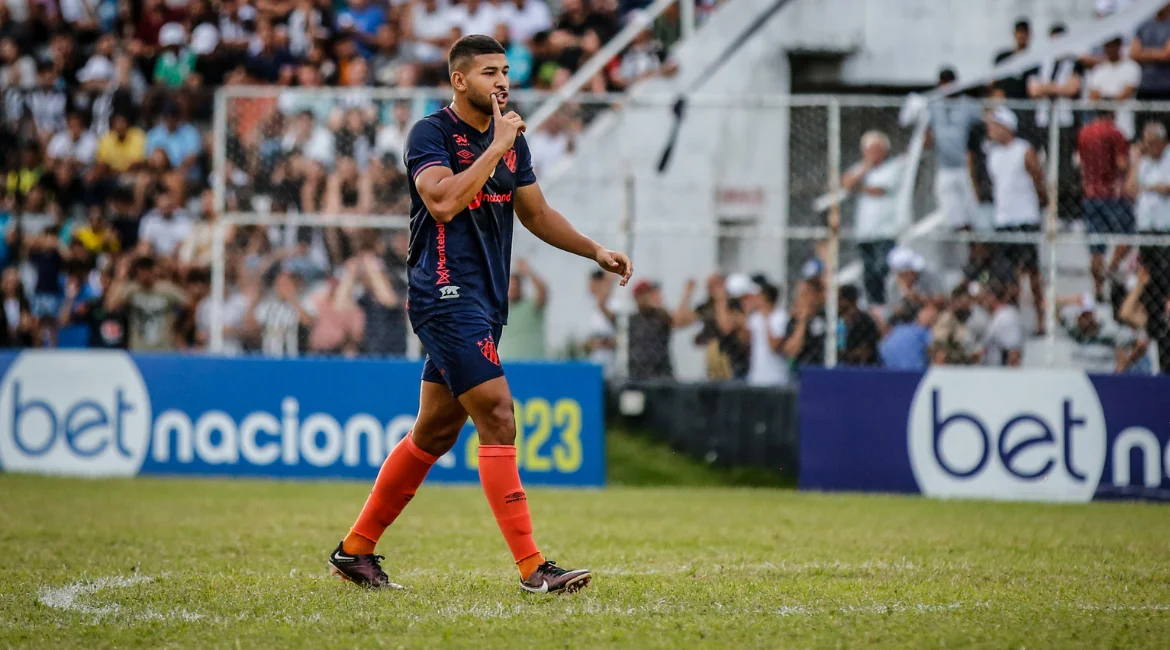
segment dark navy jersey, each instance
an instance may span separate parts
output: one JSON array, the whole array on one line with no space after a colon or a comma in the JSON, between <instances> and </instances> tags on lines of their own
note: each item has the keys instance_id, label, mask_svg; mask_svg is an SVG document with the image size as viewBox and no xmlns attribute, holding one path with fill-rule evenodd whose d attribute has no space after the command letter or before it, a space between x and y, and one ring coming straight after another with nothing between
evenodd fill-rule
<instances>
[{"instance_id":1,"label":"dark navy jersey","mask_svg":"<svg viewBox=\"0 0 1170 650\"><path fill-rule=\"evenodd\" d=\"M516 189L536 183L528 146L522 135L518 135L512 148L500 159L494 172L469 206L447 223L442 225L432 217L418 192L415 181L422 171L435 166L447 167L457 174L469 167L493 142L493 127L482 133L459 118L451 108L447 107L418 121L408 134L404 158L408 169L411 200L408 308L411 323L416 329L428 319L438 314L465 313L480 314L493 323L505 324L507 320L509 279L513 229L513 208Z\"/></svg>"}]
</instances>

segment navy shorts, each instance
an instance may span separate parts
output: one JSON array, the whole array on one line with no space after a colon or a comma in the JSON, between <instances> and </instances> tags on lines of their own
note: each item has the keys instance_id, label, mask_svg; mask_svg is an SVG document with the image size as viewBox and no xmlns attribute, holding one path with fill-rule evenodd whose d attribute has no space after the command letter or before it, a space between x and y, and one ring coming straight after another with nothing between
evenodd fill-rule
<instances>
[{"instance_id":1,"label":"navy shorts","mask_svg":"<svg viewBox=\"0 0 1170 650\"><path fill-rule=\"evenodd\" d=\"M1135 216L1127 201L1119 200L1085 199L1083 205L1087 232L1091 234L1132 234L1136 231ZM1102 244L1090 244L1090 251L1096 254L1103 254L1107 247Z\"/></svg>"},{"instance_id":2,"label":"navy shorts","mask_svg":"<svg viewBox=\"0 0 1170 650\"><path fill-rule=\"evenodd\" d=\"M504 375L497 351L503 325L492 322L483 316L467 314L432 316L415 330L426 353L422 376L422 380L434 383L445 383L456 397L485 382Z\"/></svg>"}]
</instances>

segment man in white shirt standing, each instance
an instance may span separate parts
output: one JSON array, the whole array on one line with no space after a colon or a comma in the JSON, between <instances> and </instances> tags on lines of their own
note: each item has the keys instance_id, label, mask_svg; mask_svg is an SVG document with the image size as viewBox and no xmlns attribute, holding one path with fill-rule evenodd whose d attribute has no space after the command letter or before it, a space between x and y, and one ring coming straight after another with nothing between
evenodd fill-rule
<instances>
[{"instance_id":1,"label":"man in white shirt standing","mask_svg":"<svg viewBox=\"0 0 1170 650\"><path fill-rule=\"evenodd\" d=\"M862 161L848 170L841 181L844 189L857 195L854 229L863 261L865 290L871 304L882 305L886 302L885 279L888 272L887 257L904 225L897 214L897 195L903 172L903 159L890 158L890 141L884 133L875 130L864 133L861 140Z\"/></svg>"},{"instance_id":2,"label":"man in white shirt standing","mask_svg":"<svg viewBox=\"0 0 1170 650\"><path fill-rule=\"evenodd\" d=\"M1022 363L1023 347L1023 330L1020 313L1013 300L1013 288L999 284L993 287L989 296L988 308L992 315L983 342L983 361L985 365L994 366L1019 367Z\"/></svg>"},{"instance_id":3,"label":"man in white shirt standing","mask_svg":"<svg viewBox=\"0 0 1170 650\"><path fill-rule=\"evenodd\" d=\"M753 282L750 287L757 292L743 297L744 308L750 310L746 323L750 336L750 348L749 367L746 380L750 386L780 386L789 384L789 364L780 351L782 347L788 323L788 312L778 305L779 290L770 284L758 285ZM729 295L736 276L730 276L727 280Z\"/></svg>"},{"instance_id":4,"label":"man in white shirt standing","mask_svg":"<svg viewBox=\"0 0 1170 650\"><path fill-rule=\"evenodd\" d=\"M508 23L511 39L516 42L527 43L539 32L551 29L553 24L552 17L545 0L514 0L516 9L508 17Z\"/></svg>"},{"instance_id":5,"label":"man in white shirt standing","mask_svg":"<svg viewBox=\"0 0 1170 650\"><path fill-rule=\"evenodd\" d=\"M1136 228L1141 234L1170 236L1170 148L1168 144L1166 127L1160 122L1152 121L1145 124L1140 145L1141 158L1136 165L1131 165L1128 193L1136 196ZM1170 324L1164 316L1165 311L1158 307L1166 305L1170 294L1170 246L1141 246L1139 250L1140 260L1145 275L1150 278L1142 292L1141 303L1147 314L1147 328L1152 338L1158 341L1162 372L1167 372L1167 362L1170 357L1170 340Z\"/></svg>"},{"instance_id":6,"label":"man in white shirt standing","mask_svg":"<svg viewBox=\"0 0 1170 650\"><path fill-rule=\"evenodd\" d=\"M1105 100L1122 101L1126 104L1130 104L1137 92L1141 79L1141 67L1131 59L1122 58L1122 38L1116 37L1104 44L1104 60L1092 68L1087 78L1088 96L1090 100ZM1116 120L1118 127L1131 141L1134 137L1134 114L1131 108L1117 107Z\"/></svg>"},{"instance_id":7,"label":"man in white shirt standing","mask_svg":"<svg viewBox=\"0 0 1170 650\"><path fill-rule=\"evenodd\" d=\"M1037 334L1044 334L1044 293L1043 278L1040 272L1038 246L1041 218L1040 204L1046 201L1045 179L1036 151L1028 142L1016 136L1017 118L1011 110L1001 105L989 112L986 118L990 143L987 155L987 168L993 184L994 221L996 232L1007 235L1034 235L1035 241L997 244L994 268L997 277L1015 285L1019 274L1030 275L1033 302L1037 316Z\"/></svg>"}]
</instances>

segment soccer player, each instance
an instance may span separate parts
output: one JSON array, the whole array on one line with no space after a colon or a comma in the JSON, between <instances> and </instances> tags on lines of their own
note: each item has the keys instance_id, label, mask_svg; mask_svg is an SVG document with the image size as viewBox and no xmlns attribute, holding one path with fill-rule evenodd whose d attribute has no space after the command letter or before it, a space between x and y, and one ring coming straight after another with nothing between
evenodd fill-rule
<instances>
[{"instance_id":1,"label":"soccer player","mask_svg":"<svg viewBox=\"0 0 1170 650\"><path fill-rule=\"evenodd\" d=\"M362 586L394 589L374 552L379 538L411 500L433 464L454 446L469 415L479 434L479 474L485 495L519 570L521 587L535 593L575 592L592 579L589 570L567 570L544 558L534 540L530 512L517 469L512 398L496 349L507 314L514 209L524 227L552 246L596 261L603 270L619 275L624 286L634 270L628 256L602 247L579 232L546 202L534 176L523 120L513 111L502 113L509 96L508 65L503 46L488 36L468 35L451 46L448 63L454 102L417 122L407 137L405 160L410 176L411 205L408 316L427 353L422 375L419 413L413 430L391 451L353 528L328 559L333 574Z\"/></svg>"}]
</instances>

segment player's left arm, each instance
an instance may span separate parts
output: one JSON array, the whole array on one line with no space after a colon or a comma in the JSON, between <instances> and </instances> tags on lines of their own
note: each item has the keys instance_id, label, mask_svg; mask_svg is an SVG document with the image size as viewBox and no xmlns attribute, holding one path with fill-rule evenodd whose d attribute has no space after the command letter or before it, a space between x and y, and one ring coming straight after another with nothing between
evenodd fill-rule
<instances>
[{"instance_id":1,"label":"player's left arm","mask_svg":"<svg viewBox=\"0 0 1170 650\"><path fill-rule=\"evenodd\" d=\"M633 272L633 264L626 254L607 249L581 233L561 214L550 206L538 185L532 167L531 156L526 142L522 136L518 136L515 143L517 161L514 209L524 227L545 242L557 248L595 261L603 270L621 276L620 284L625 287Z\"/></svg>"}]
</instances>

